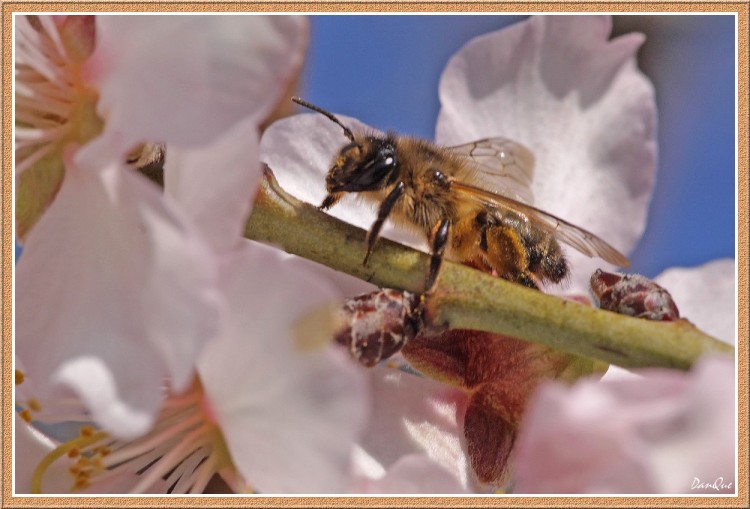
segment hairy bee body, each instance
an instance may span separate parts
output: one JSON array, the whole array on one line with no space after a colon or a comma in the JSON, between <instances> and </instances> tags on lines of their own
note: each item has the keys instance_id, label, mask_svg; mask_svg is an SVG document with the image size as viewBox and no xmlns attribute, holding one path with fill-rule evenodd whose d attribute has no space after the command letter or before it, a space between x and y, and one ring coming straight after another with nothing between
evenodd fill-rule
<instances>
[{"instance_id":1,"label":"hairy bee body","mask_svg":"<svg viewBox=\"0 0 750 509\"><path fill-rule=\"evenodd\" d=\"M386 143L394 147L398 164L398 180L378 190L359 193L360 197L376 206L381 204L399 182L403 182L404 190L400 198L394 205L388 217L399 226L421 233L429 242L433 239L435 226L446 218L451 225L446 245L445 258L466 264L512 281L536 288L535 278L544 281L559 282L568 274L567 263L559 244L553 236L537 228L517 214L469 199L446 184L452 179L474 185L482 185L465 158L456 156L451 151L418 138L388 134L385 138ZM368 142L367 136L357 139L364 147Z\"/></svg>"},{"instance_id":2,"label":"hairy bee body","mask_svg":"<svg viewBox=\"0 0 750 509\"><path fill-rule=\"evenodd\" d=\"M322 114L341 127L350 143L340 148L326 176L327 195L319 208L325 210L333 206L347 193L354 193L377 206L377 217L366 237L366 253L362 263L366 264L386 219L416 231L427 239L432 253L424 291L431 291L444 257L533 288L539 288L539 282L561 282L568 273L568 265L558 241L563 241L589 256L599 256L616 265L627 266L628 259L596 235L530 205L533 155L526 147L505 138L488 138L456 147L441 147L422 139L394 134L354 133L329 112L298 98L293 98L294 102Z\"/></svg>"}]
</instances>

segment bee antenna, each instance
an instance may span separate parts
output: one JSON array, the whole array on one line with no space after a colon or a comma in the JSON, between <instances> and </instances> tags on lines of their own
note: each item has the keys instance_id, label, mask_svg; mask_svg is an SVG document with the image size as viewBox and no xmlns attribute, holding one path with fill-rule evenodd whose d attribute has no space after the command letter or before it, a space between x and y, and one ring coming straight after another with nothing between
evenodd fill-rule
<instances>
[{"instance_id":1,"label":"bee antenna","mask_svg":"<svg viewBox=\"0 0 750 509\"><path fill-rule=\"evenodd\" d=\"M331 113L298 97L294 96L290 99L294 102L302 106L314 111L322 114L342 128L346 137L353 143L357 144L356 143L354 136L351 130L343 124Z\"/></svg>"}]
</instances>

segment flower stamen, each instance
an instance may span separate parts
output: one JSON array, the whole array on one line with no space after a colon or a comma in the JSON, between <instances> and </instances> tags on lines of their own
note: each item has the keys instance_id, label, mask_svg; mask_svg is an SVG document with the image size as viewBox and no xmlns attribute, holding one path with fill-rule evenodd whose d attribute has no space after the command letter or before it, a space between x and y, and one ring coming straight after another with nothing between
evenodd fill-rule
<instances>
[{"instance_id":1,"label":"flower stamen","mask_svg":"<svg viewBox=\"0 0 750 509\"><path fill-rule=\"evenodd\" d=\"M42 477L55 461L67 455L70 450L79 450L108 437L108 434L104 432L92 432L86 431L85 435L82 429L82 434L77 438L62 444L53 450L44 457L36 468L33 474L31 484L31 489L33 494L42 494ZM81 474L81 466L76 462L79 466L76 470L77 474ZM81 480L81 476L77 475L76 485Z\"/></svg>"},{"instance_id":2,"label":"flower stamen","mask_svg":"<svg viewBox=\"0 0 750 509\"><path fill-rule=\"evenodd\" d=\"M98 93L83 77L83 64L92 51L95 40L94 18L90 16L19 16L16 21L16 47L14 108L15 118L15 172L19 177L17 181L17 234L22 239L57 193L64 175L63 151L69 144L83 144L102 133L103 122L96 112Z\"/></svg>"},{"instance_id":3,"label":"flower stamen","mask_svg":"<svg viewBox=\"0 0 750 509\"><path fill-rule=\"evenodd\" d=\"M200 383L196 382L192 390L180 396L167 396L159 417L150 432L134 440L120 440L89 425L79 427L79 436L62 444L47 455L37 467L33 488L35 493L41 493L41 476L57 459L64 458L71 462L68 471L72 478L71 489L75 491L100 489L106 482L122 480L124 476L134 477L136 481L129 492L136 493L146 493L159 484L159 489L173 493L201 493L217 473L234 470L222 434L208 411L209 405L204 400L204 394ZM32 408L42 408L36 400L30 399L25 411L29 413L29 422ZM240 487L245 485L236 472L232 472Z\"/></svg>"},{"instance_id":4,"label":"flower stamen","mask_svg":"<svg viewBox=\"0 0 750 509\"><path fill-rule=\"evenodd\" d=\"M202 438L211 425L207 424L203 424L189 433L175 446L166 454L160 458L153 467L149 469L148 473L132 490L133 493L143 493L164 475L174 468L180 469L180 467L183 463L183 459L205 443Z\"/></svg>"}]
</instances>

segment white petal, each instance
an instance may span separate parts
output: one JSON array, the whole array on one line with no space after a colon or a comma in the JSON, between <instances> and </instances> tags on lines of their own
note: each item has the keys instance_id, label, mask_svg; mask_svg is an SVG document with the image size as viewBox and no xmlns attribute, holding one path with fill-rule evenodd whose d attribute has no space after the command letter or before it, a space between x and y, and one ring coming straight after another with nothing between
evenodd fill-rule
<instances>
[{"instance_id":1,"label":"white petal","mask_svg":"<svg viewBox=\"0 0 750 509\"><path fill-rule=\"evenodd\" d=\"M191 379L194 359L203 342L213 335L218 325L219 297L215 289L214 267L209 251L186 230L156 188L135 173L113 165L97 172L68 163L64 181L56 199L29 236L17 267L16 296L16 348L36 386L45 393L58 375L80 395L104 388L109 384L121 400L118 404L130 409L134 415L153 414L157 409L164 380L168 378L175 392L182 390ZM97 359L99 370L70 369L81 359ZM143 422L139 418L132 422L134 434Z\"/></svg>"},{"instance_id":2,"label":"white petal","mask_svg":"<svg viewBox=\"0 0 750 509\"><path fill-rule=\"evenodd\" d=\"M368 399L362 375L342 351L332 347L313 351L303 351L294 347L291 330L298 319L312 309L340 298L322 279L295 266L292 259L281 257L277 251L259 244L248 244L226 266L222 284L230 306L226 323L220 339L209 344L198 363L201 380L229 448L234 463L249 485L263 493L333 493L342 491L348 476L348 462L351 449L365 419Z\"/></svg>"},{"instance_id":3,"label":"white petal","mask_svg":"<svg viewBox=\"0 0 750 509\"><path fill-rule=\"evenodd\" d=\"M244 117L253 117L259 122L271 112L292 75L302 62L307 36L307 20L296 16L251 16L106 15L97 17L97 48L87 63L86 76L100 91L98 110L107 123L107 130L123 133L129 142L147 140L194 144L207 142Z\"/></svg>"},{"instance_id":4,"label":"white petal","mask_svg":"<svg viewBox=\"0 0 750 509\"><path fill-rule=\"evenodd\" d=\"M57 446L54 442L25 422L16 414L14 418L14 447L15 451L13 471L14 479L14 492L20 494L30 494L32 490L32 476L40 461ZM42 481L52 481L54 485L44 483L42 488L46 488L48 493L61 493L66 491L64 483L65 479L63 469L57 469L54 476L44 477Z\"/></svg>"},{"instance_id":5,"label":"white petal","mask_svg":"<svg viewBox=\"0 0 750 509\"><path fill-rule=\"evenodd\" d=\"M182 205L184 211L217 252L226 251L238 243L242 237L260 175L260 164L258 158L258 136L256 123L252 119L238 124L212 143L192 148L185 148L173 145L168 145L165 166L165 191Z\"/></svg>"},{"instance_id":6,"label":"white petal","mask_svg":"<svg viewBox=\"0 0 750 509\"><path fill-rule=\"evenodd\" d=\"M135 438L147 432L153 423L153 415L147 408L146 410L126 404L118 391L117 384L109 367L99 358L93 355L87 356L81 355L73 359L63 362L51 381L75 388L86 407L91 410L92 419L109 432L116 436L124 438Z\"/></svg>"},{"instance_id":7,"label":"white petal","mask_svg":"<svg viewBox=\"0 0 750 509\"><path fill-rule=\"evenodd\" d=\"M735 299L736 291L735 260L723 259L713 261L697 268L671 268L657 277L655 281L669 291L680 312L680 316L687 319L706 332L728 343L736 344L736 316L737 318Z\"/></svg>"},{"instance_id":8,"label":"white petal","mask_svg":"<svg viewBox=\"0 0 750 509\"><path fill-rule=\"evenodd\" d=\"M656 112L652 84L636 69L635 54L643 39L641 34L630 34L608 41L611 25L610 17L582 16L536 16L525 22L472 40L451 59L442 76L440 86L441 109L436 130L437 141L446 144L456 144L491 136L505 136L527 145L536 157L535 179L532 187L537 206L596 234L627 254L634 246L644 229L648 202L653 184L656 152L655 135ZM574 266L573 289L583 290L594 267L607 266L600 260L591 260L567 248Z\"/></svg>"}]
</instances>

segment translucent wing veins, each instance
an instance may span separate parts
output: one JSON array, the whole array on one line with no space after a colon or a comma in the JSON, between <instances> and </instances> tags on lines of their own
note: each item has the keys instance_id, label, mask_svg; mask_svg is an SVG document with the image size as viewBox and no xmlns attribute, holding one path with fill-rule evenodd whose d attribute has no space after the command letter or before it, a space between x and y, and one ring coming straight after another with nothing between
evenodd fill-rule
<instances>
[{"instance_id":1,"label":"translucent wing veins","mask_svg":"<svg viewBox=\"0 0 750 509\"><path fill-rule=\"evenodd\" d=\"M471 180L476 182L477 186L497 194L528 204L533 203L533 194L530 187L533 179L534 157L531 151L523 145L507 138L496 137L484 139L453 147L448 147L454 154L466 157L469 162L469 166L472 171Z\"/></svg>"},{"instance_id":2,"label":"translucent wing veins","mask_svg":"<svg viewBox=\"0 0 750 509\"><path fill-rule=\"evenodd\" d=\"M592 233L553 215L521 202L463 182L451 180L451 188L485 204L498 208L512 211L526 219L540 229L549 233L559 240L575 248L581 252L591 257L597 256L606 261L625 268L630 265L629 260L612 246Z\"/></svg>"}]
</instances>

